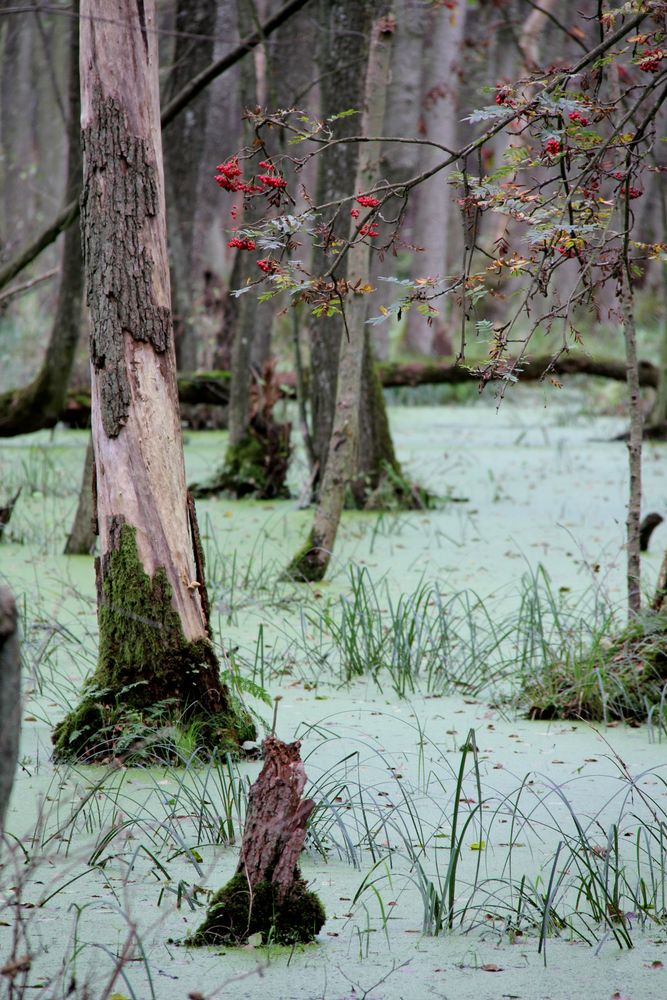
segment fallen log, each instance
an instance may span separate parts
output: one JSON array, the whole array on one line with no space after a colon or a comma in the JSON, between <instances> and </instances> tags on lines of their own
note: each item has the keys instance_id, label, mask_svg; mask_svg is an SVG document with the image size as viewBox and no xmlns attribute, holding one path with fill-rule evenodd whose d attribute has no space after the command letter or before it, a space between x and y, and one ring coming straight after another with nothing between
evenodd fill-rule
<instances>
[{"instance_id":1,"label":"fallen log","mask_svg":"<svg viewBox=\"0 0 667 1000\"><path fill-rule=\"evenodd\" d=\"M313 800L301 798L307 780L300 756L300 741L287 744L270 734L263 742L264 767L251 788L239 861L235 876L211 899L204 922L185 942L190 946L243 944L250 936L260 933L264 944L269 941L283 944L306 943L313 940L325 921L324 908L316 895L308 890L299 872L298 863L305 837L307 821L315 805Z\"/></svg>"},{"instance_id":2,"label":"fallen log","mask_svg":"<svg viewBox=\"0 0 667 1000\"><path fill-rule=\"evenodd\" d=\"M582 354L565 354L554 361L550 354L522 360L516 374L519 381L538 381L551 376L587 375L619 381L626 380L625 362L609 359L594 359ZM384 388L445 384L454 385L480 381L479 369L437 362L422 362L404 363L382 362L376 366ZM183 404L201 404L225 406L228 402L231 373L227 371L210 371L198 373L178 375L179 401ZM83 427L88 426L90 415L90 394L80 390L71 392L61 418L68 426ZM658 367L649 362L641 361L639 365L639 381L641 386L656 388L658 383ZM283 398L294 398L296 393L296 378L294 372L278 372L276 376ZM512 362L508 361L507 367L511 370Z\"/></svg>"}]
</instances>

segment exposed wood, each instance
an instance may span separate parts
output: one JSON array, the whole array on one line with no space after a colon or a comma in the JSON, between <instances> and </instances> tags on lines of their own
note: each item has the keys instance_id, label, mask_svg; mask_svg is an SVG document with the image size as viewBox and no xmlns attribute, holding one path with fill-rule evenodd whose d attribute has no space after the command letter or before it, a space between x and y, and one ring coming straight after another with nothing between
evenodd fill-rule
<instances>
[{"instance_id":1,"label":"exposed wood","mask_svg":"<svg viewBox=\"0 0 667 1000\"><path fill-rule=\"evenodd\" d=\"M17 628L17 612L15 602L8 588L0 587L0 834L4 829L5 817L17 763L21 712L20 687L20 658Z\"/></svg>"},{"instance_id":2,"label":"exposed wood","mask_svg":"<svg viewBox=\"0 0 667 1000\"><path fill-rule=\"evenodd\" d=\"M188 943L194 945L225 943L241 943L255 933L262 933L262 938L284 943L313 940L324 922L325 914L319 899L307 890L299 872L298 863L305 839L307 821L315 805L314 800L302 798L306 782L305 770L300 755L300 742L284 743L271 733L263 742L264 766L250 790L240 855L235 877L212 898L205 921Z\"/></svg>"}]
</instances>

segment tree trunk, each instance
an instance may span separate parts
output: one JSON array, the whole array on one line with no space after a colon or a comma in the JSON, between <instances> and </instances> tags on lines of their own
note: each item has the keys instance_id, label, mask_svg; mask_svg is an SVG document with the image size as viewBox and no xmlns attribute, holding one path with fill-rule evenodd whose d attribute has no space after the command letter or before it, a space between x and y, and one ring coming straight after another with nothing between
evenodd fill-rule
<instances>
[{"instance_id":1,"label":"tree trunk","mask_svg":"<svg viewBox=\"0 0 667 1000\"><path fill-rule=\"evenodd\" d=\"M312 942L326 919L323 907L316 894L308 891L298 869L298 862L305 838L307 821L315 805L314 800L302 798L306 777L300 754L300 741L287 745L271 734L263 742L264 767L251 788L240 856L235 876L212 899L204 922L186 943L190 945L241 944L254 934L261 933L262 941L287 944Z\"/></svg>"},{"instance_id":2,"label":"tree trunk","mask_svg":"<svg viewBox=\"0 0 667 1000\"><path fill-rule=\"evenodd\" d=\"M622 319L626 351L627 379L629 399L630 427L628 445L629 475L629 495L626 525L627 531L627 566L628 610L631 618L639 614L641 607L641 579L640 534L642 488L642 450L643 420L639 387L636 331L634 318L632 281L629 268L624 266L619 293L619 306Z\"/></svg>"},{"instance_id":3,"label":"tree trunk","mask_svg":"<svg viewBox=\"0 0 667 1000\"><path fill-rule=\"evenodd\" d=\"M84 282L80 235L75 227L70 227L65 234L62 255L62 270L57 305L45 358L38 374L29 385L0 395L0 436L13 436L55 425L63 409L79 337L81 322L81 306ZM76 196L80 188L82 168L80 132L79 42L76 0L70 38L70 58L67 179L64 200L66 205Z\"/></svg>"},{"instance_id":4,"label":"tree trunk","mask_svg":"<svg viewBox=\"0 0 667 1000\"><path fill-rule=\"evenodd\" d=\"M306 544L287 568L286 575L294 579L319 580L323 578L330 561L348 487L355 474L359 436L360 399L364 364L366 296L360 292L351 291L345 310L345 333L340 343L334 422L313 526ZM387 76L391 51L390 41L393 29L389 19L383 18L374 25L369 52L362 134L373 135L372 124L383 118ZM350 228L350 239L354 241L347 254L347 268L348 282L367 284L370 268L370 246L357 234L357 224L353 218ZM360 153L355 181L355 191L369 190L377 179L378 151L373 148L376 144L367 144Z\"/></svg>"},{"instance_id":5,"label":"tree trunk","mask_svg":"<svg viewBox=\"0 0 667 1000\"><path fill-rule=\"evenodd\" d=\"M179 116L165 129L164 140L172 293L177 318L175 342L178 370L195 371L198 364L198 336L195 312L195 298L201 284L201 277L195 274L193 266L193 241L210 97L210 93L204 92L192 102L187 114ZM186 84L212 61L217 10L216 0L178 0L175 18L176 37L167 89L168 99L175 97Z\"/></svg>"},{"instance_id":6,"label":"tree trunk","mask_svg":"<svg viewBox=\"0 0 667 1000\"><path fill-rule=\"evenodd\" d=\"M64 555L90 555L93 551L95 544L96 534L94 498L93 494L95 472L93 442L91 434L87 446L79 498L73 524L64 549Z\"/></svg>"},{"instance_id":7,"label":"tree trunk","mask_svg":"<svg viewBox=\"0 0 667 1000\"><path fill-rule=\"evenodd\" d=\"M84 156L82 228L91 321L92 428L96 461L96 494L101 556L96 560L99 636L98 665L79 706L56 727L54 738L57 757L108 757L119 753L129 725L134 734L140 721L147 729L184 719L199 723L202 740L209 748L234 746L255 732L249 720L236 710L230 692L220 681L218 664L210 640L207 597L194 506L187 498L177 393L166 244L154 2L120 0L112 20L103 0L85 0L81 13L82 133Z\"/></svg>"},{"instance_id":8,"label":"tree trunk","mask_svg":"<svg viewBox=\"0 0 667 1000\"><path fill-rule=\"evenodd\" d=\"M458 94L458 81L455 66L460 57L465 19L465 5L460 3L454 11L442 6L432 11L433 18L430 51L426 51L426 68L422 98L421 135L453 150L456 140L456 113ZM412 276L443 278L450 271L449 235L453 193L445 174L440 173L421 186L418 196L414 239L424 251L413 256ZM452 348L447 328L447 318L440 317L432 326L413 308L408 312L405 338L408 349L419 354L449 354ZM442 150L423 145L422 169L428 169L442 158Z\"/></svg>"},{"instance_id":9,"label":"tree trunk","mask_svg":"<svg viewBox=\"0 0 667 1000\"><path fill-rule=\"evenodd\" d=\"M6 812L14 778L18 756L21 709L20 678L20 658L17 627L17 613L14 600L9 590L3 586L0 590L0 835L4 832Z\"/></svg>"},{"instance_id":10,"label":"tree trunk","mask_svg":"<svg viewBox=\"0 0 667 1000\"><path fill-rule=\"evenodd\" d=\"M325 119L349 109L361 109L364 98L364 70L368 57L368 42L373 5L369 0L353 5L347 0L319 0L320 46L318 56L318 69L320 76L320 116ZM336 318L312 317L310 321L310 394L312 410L312 437L314 458L318 468L317 483L321 480L325 468L334 419L338 365L343 323ZM327 204L349 196L351 180L356 176L359 151L355 143L340 143L319 157L315 200L316 204ZM320 239L313 254L312 270L315 275L326 274L331 261ZM355 115L336 121L336 137L342 137L360 134L359 116Z\"/></svg>"}]
</instances>

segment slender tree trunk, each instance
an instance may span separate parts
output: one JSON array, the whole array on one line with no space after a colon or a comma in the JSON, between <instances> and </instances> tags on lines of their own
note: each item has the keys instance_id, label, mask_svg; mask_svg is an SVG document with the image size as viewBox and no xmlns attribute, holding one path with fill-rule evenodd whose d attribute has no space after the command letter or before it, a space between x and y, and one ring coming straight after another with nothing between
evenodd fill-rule
<instances>
[{"instance_id":1,"label":"slender tree trunk","mask_svg":"<svg viewBox=\"0 0 667 1000\"><path fill-rule=\"evenodd\" d=\"M96 494L101 556L96 560L99 634L98 665L78 707L55 729L56 756L105 757L117 753L124 727L150 715L151 725L185 717L199 720L203 740L210 746L233 746L253 732L252 724L235 711L229 690L220 682L219 668L210 639L203 561L193 504L187 498L177 393L166 242L154 1L119 0L111 20L104 0L85 0L81 13L82 134L84 154L82 227L91 320L92 427L96 460Z\"/></svg>"},{"instance_id":2,"label":"slender tree trunk","mask_svg":"<svg viewBox=\"0 0 667 1000\"><path fill-rule=\"evenodd\" d=\"M71 531L68 537L64 550L65 555L90 555L94 548L96 537L94 498L94 486L93 479L95 475L93 441L91 434L87 446L79 498Z\"/></svg>"},{"instance_id":3,"label":"slender tree trunk","mask_svg":"<svg viewBox=\"0 0 667 1000\"><path fill-rule=\"evenodd\" d=\"M325 119L349 109L361 109L364 98L364 72L368 57L368 42L373 6L369 0L353 5L347 0L320 0L318 11L320 38L318 69L320 76L320 116ZM325 468L334 419L338 365L343 324L334 318L312 317L310 321L310 394L312 410L312 437L314 458L318 468L317 483L321 480ZM340 143L319 158L315 200L319 204L329 203L350 195L351 180L356 176L359 151L355 144ZM313 252L312 270L315 275L324 274L330 266L330 259L321 239ZM336 124L336 136L342 137L360 134L359 115L340 119Z\"/></svg>"},{"instance_id":4,"label":"slender tree trunk","mask_svg":"<svg viewBox=\"0 0 667 1000\"><path fill-rule=\"evenodd\" d=\"M0 590L0 835L4 832L6 812L14 778L18 756L21 709L20 680L20 658L17 628L17 613L14 600L9 590L3 586Z\"/></svg>"},{"instance_id":5,"label":"slender tree trunk","mask_svg":"<svg viewBox=\"0 0 667 1000\"><path fill-rule=\"evenodd\" d=\"M642 452L643 420L639 387L636 331L633 306L633 294L629 267L625 272L621 278L622 286L619 292L619 306L622 319L626 353L627 377L629 401L630 427L628 445L629 467L629 495L627 521L627 570L628 608L631 618L641 611L641 585L640 532L642 489Z\"/></svg>"},{"instance_id":6,"label":"slender tree trunk","mask_svg":"<svg viewBox=\"0 0 667 1000\"><path fill-rule=\"evenodd\" d=\"M431 12L434 20L427 59L422 101L421 131L424 137L453 149L456 141L456 115L458 84L455 68L461 54L461 44L465 22L465 6L459 3L455 11L442 6ZM453 194L445 175L440 173L420 187L418 194L414 241L425 250L413 256L412 276L442 278L448 274L451 262L448 241ZM407 313L406 346L412 351L423 355L450 353L451 344L445 317L430 325L414 308ZM423 145L423 170L442 159L442 150Z\"/></svg>"},{"instance_id":7,"label":"slender tree trunk","mask_svg":"<svg viewBox=\"0 0 667 1000\"><path fill-rule=\"evenodd\" d=\"M365 325L367 306L366 295L354 291L345 306L345 335L341 338L333 429L312 530L305 547L299 552L286 571L287 575L296 579L319 580L323 578L330 561L344 504L346 491L355 473L359 434L360 398L364 365ZM372 124L382 120L391 47L392 23L383 17L374 25L369 52L362 134L373 135ZM347 255L348 281L366 283L370 270L370 249L365 240L358 238L354 219L349 238L356 239ZM373 144L367 144L360 153L355 181L355 191L369 190L377 179L378 153Z\"/></svg>"},{"instance_id":8,"label":"slender tree trunk","mask_svg":"<svg viewBox=\"0 0 667 1000\"><path fill-rule=\"evenodd\" d=\"M194 300L202 282L193 270L193 243L197 205L210 98L210 92L204 92L193 101L187 114L178 116L165 130L164 141L172 292L177 319L175 340L178 370L195 371L198 363L198 337ZM217 9L216 0L178 0L175 18L176 38L167 89L168 100L175 97L186 84L212 61Z\"/></svg>"},{"instance_id":9,"label":"slender tree trunk","mask_svg":"<svg viewBox=\"0 0 667 1000\"><path fill-rule=\"evenodd\" d=\"M11 436L53 426L58 420L63 409L79 337L81 324L81 306L84 282L80 235L76 227L70 227L65 234L62 255L62 270L57 305L45 358L38 374L29 385L0 395L0 436ZM75 1L70 40L70 73L68 97L68 151L66 188L64 196L65 205L75 197L80 188L82 168L80 129L79 46L77 18L78 0Z\"/></svg>"}]
</instances>

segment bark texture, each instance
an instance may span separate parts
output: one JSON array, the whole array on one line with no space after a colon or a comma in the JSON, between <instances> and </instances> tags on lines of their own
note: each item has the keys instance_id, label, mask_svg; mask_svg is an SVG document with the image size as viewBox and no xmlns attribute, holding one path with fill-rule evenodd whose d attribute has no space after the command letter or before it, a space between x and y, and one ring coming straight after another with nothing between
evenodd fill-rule
<instances>
[{"instance_id":1,"label":"bark texture","mask_svg":"<svg viewBox=\"0 0 667 1000\"><path fill-rule=\"evenodd\" d=\"M53 732L57 757L91 757L118 754L124 732L196 719L205 747L229 747L251 737L253 727L221 681L209 634L204 580L188 507L177 395L166 244L154 3L121 0L114 19L106 17L104 0L86 0L81 18L82 118L85 159L82 224L92 328L91 339L92 427L96 465L96 495L101 557L96 561L99 633L98 664L80 703Z\"/></svg>"},{"instance_id":2,"label":"bark texture","mask_svg":"<svg viewBox=\"0 0 667 1000\"><path fill-rule=\"evenodd\" d=\"M325 916L322 904L313 893L308 892L299 872L298 863L306 833L306 823L316 803L311 799L302 799L306 777L300 754L300 742L287 744L271 734L263 743L265 761L262 771L250 790L248 808L238 866L235 877L213 897L204 922L187 943L191 945L216 944L242 944L251 934L261 933L264 942L292 943L312 941L323 925Z\"/></svg>"},{"instance_id":3,"label":"bark texture","mask_svg":"<svg viewBox=\"0 0 667 1000\"><path fill-rule=\"evenodd\" d=\"M20 658L17 628L17 612L14 600L9 590L3 586L0 590L0 835L4 830L5 818L17 764L21 713L20 686Z\"/></svg>"}]
</instances>

